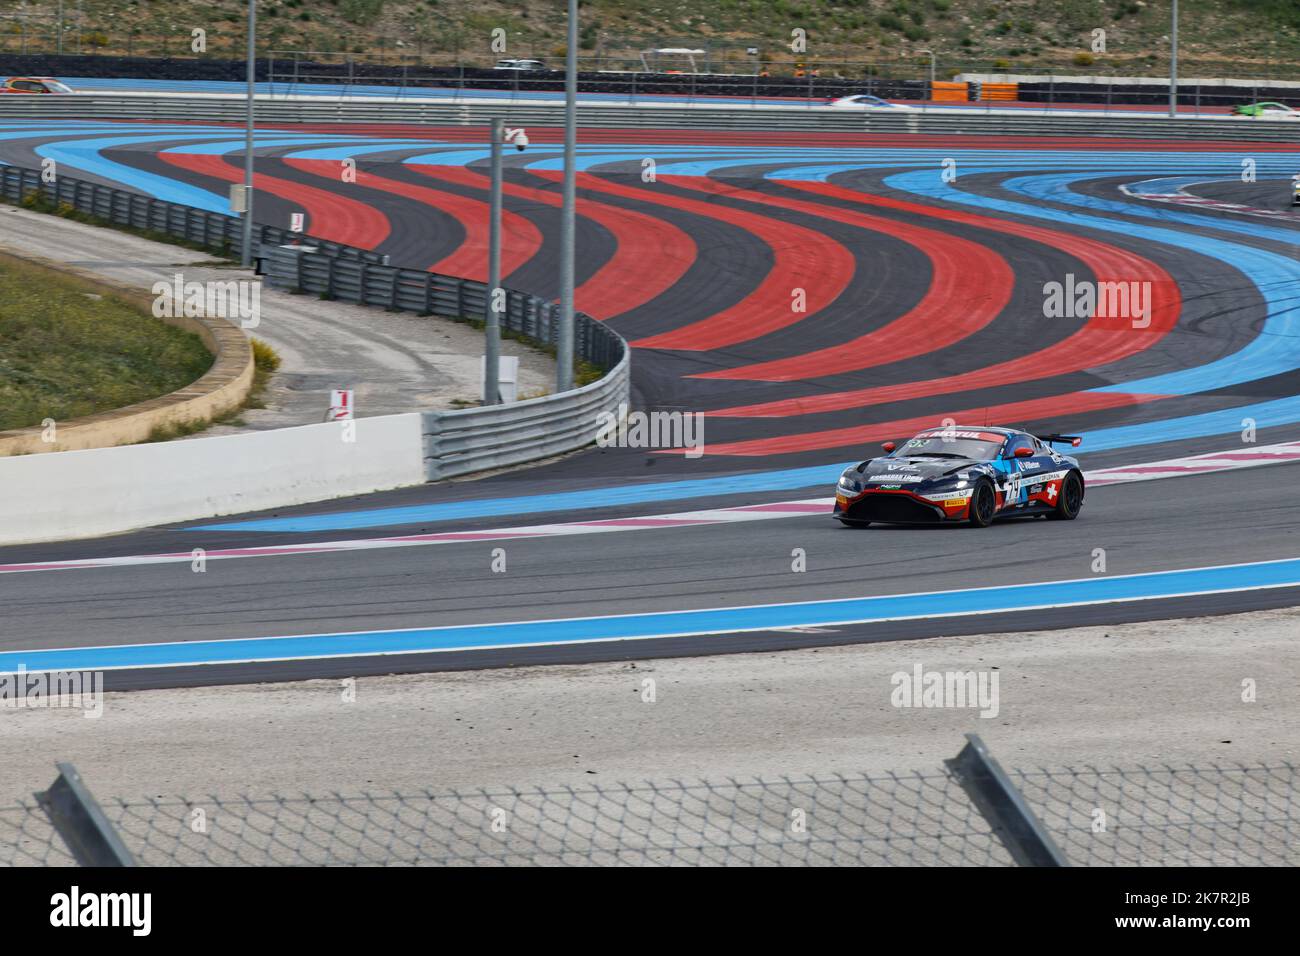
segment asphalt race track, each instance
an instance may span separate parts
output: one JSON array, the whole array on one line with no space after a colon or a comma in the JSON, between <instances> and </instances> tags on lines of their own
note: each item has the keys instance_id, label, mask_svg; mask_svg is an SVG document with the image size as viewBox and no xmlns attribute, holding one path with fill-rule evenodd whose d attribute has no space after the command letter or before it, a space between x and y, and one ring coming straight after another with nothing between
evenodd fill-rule
<instances>
[{"instance_id":1,"label":"asphalt race track","mask_svg":"<svg viewBox=\"0 0 1300 956\"><path fill-rule=\"evenodd\" d=\"M705 455L603 448L504 475L100 539L0 549L0 665L116 667L118 687L743 650L1216 613L1300 602L1300 511L1290 501L1290 454L1253 450L1300 440L1300 214L1290 211L1289 177L1300 170L1300 148L1288 145L915 136L658 133L601 130L580 135L576 304L632 341L637 407L705 413ZM386 252L394 264L485 279L487 155L479 129L333 126L260 131L257 150L258 219L282 225L303 211L309 235ZM988 529L841 529L823 503L841 466L944 418L1083 434L1082 463L1092 473L1213 452L1235 457L1231 470L1204 474L1180 464L1095 485L1077 522L1007 522ZM240 179L242 132L200 125L9 122L0 127L0 161L34 168L52 158L63 173L225 213L227 185ZM537 129L527 152L506 154L504 284L549 297L558 295L559 132ZM1044 315L1045 285L1070 281L1142 283L1149 308L1140 316ZM191 571L192 548L210 554L204 573ZM343 182L343 159L356 160L357 182ZM493 548L504 548L507 571L493 572ZM1247 418L1258 440L1241 440Z\"/></svg>"}]
</instances>

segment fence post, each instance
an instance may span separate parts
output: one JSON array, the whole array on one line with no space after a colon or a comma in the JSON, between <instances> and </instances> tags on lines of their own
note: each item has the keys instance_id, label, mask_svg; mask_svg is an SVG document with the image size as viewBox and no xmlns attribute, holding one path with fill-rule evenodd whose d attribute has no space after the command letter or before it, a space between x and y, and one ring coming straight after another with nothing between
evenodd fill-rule
<instances>
[{"instance_id":1,"label":"fence post","mask_svg":"<svg viewBox=\"0 0 1300 956\"><path fill-rule=\"evenodd\" d=\"M35 794L38 804L43 808L79 865L102 867L133 867L136 862L85 785L75 767L69 763L56 763L59 775L47 790Z\"/></svg>"},{"instance_id":2,"label":"fence post","mask_svg":"<svg viewBox=\"0 0 1300 956\"><path fill-rule=\"evenodd\" d=\"M1069 867L1070 863L978 735L966 734L967 743L956 757L944 761L1018 865Z\"/></svg>"}]
</instances>

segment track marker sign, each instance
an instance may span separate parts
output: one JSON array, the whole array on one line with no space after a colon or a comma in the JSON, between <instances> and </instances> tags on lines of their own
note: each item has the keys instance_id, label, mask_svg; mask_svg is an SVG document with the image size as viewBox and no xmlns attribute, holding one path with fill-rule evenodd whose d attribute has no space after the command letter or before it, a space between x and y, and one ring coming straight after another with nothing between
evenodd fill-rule
<instances>
[{"instance_id":1,"label":"track marker sign","mask_svg":"<svg viewBox=\"0 0 1300 956\"><path fill-rule=\"evenodd\" d=\"M353 390L349 389L343 390L334 388L331 392L330 406L327 416L327 421L340 421L353 419L354 404L353 399Z\"/></svg>"},{"instance_id":2,"label":"track marker sign","mask_svg":"<svg viewBox=\"0 0 1300 956\"><path fill-rule=\"evenodd\" d=\"M291 213L290 220L290 231L296 233L302 233L304 230L305 218L305 214L300 212Z\"/></svg>"}]
</instances>

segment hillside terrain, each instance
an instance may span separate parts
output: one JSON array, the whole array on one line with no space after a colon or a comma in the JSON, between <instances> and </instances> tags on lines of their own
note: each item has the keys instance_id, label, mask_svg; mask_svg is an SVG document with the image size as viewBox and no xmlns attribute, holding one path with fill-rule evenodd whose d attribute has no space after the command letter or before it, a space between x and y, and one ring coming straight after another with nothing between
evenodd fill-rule
<instances>
[{"instance_id":1,"label":"hillside terrain","mask_svg":"<svg viewBox=\"0 0 1300 956\"><path fill-rule=\"evenodd\" d=\"M920 50L934 50L940 74L963 70L1050 69L1059 73L1164 73L1168 64L1169 0L808 0L716 0L704 5L683 0L587 0L582 5L581 56L593 58L584 68L632 69L641 49L683 45L706 50L710 70L751 73L761 66L780 67L805 58L790 49L792 30L805 30L809 63L845 61L916 69ZM312 50L339 56L382 55L442 64L488 65L499 56L561 57L564 52L565 22L563 0L260 0L259 51ZM230 56L242 50L247 5L240 0L64 0L63 51L190 56L192 30L205 30L206 55ZM1181 0L1180 49L1184 75L1300 76L1300 0ZM59 44L58 0L30 3L0 0L0 50L52 53ZM505 51L491 45L495 30L504 31Z\"/></svg>"}]
</instances>

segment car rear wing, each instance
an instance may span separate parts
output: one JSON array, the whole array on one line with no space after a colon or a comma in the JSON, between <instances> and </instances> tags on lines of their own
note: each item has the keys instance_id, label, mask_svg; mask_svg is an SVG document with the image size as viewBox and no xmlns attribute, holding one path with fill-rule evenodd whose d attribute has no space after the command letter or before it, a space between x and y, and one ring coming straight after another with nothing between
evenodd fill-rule
<instances>
[{"instance_id":1,"label":"car rear wing","mask_svg":"<svg viewBox=\"0 0 1300 956\"><path fill-rule=\"evenodd\" d=\"M1056 434L1037 436L1043 441L1050 443L1068 443L1074 447L1078 447L1082 441L1082 436L1076 436Z\"/></svg>"}]
</instances>

